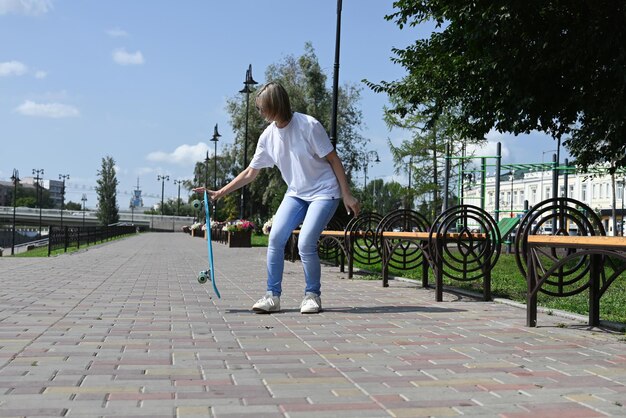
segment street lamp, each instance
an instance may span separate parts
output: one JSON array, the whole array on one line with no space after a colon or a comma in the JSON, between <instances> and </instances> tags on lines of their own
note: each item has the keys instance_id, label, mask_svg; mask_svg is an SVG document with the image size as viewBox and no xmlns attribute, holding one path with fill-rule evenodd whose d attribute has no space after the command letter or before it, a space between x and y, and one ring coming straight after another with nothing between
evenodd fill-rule
<instances>
[{"instance_id":1,"label":"street lamp","mask_svg":"<svg viewBox=\"0 0 626 418\"><path fill-rule=\"evenodd\" d=\"M217 157L216 159L217 151L217 142L219 141L219 137L221 137L221 136L218 131L218 124L216 124L214 128L214 130L213 137L209 140L214 143L214 180L213 189L216 190L217 188Z\"/></svg>"},{"instance_id":2,"label":"street lamp","mask_svg":"<svg viewBox=\"0 0 626 418\"><path fill-rule=\"evenodd\" d=\"M161 209L161 214L163 217L164 213L164 183L165 181L169 181L169 175L160 175L160 173L157 177L157 181L161 181L162 183L162 190Z\"/></svg>"},{"instance_id":3,"label":"street lamp","mask_svg":"<svg viewBox=\"0 0 626 418\"><path fill-rule=\"evenodd\" d=\"M364 193L365 193L367 182L367 171L369 163L372 162L379 163L380 161L379 157L377 152L372 150L373 151L368 151L365 155L365 159L366 161L364 167ZM375 160L370 160L370 156L375 156Z\"/></svg>"},{"instance_id":4,"label":"street lamp","mask_svg":"<svg viewBox=\"0 0 626 418\"><path fill-rule=\"evenodd\" d=\"M15 168L11 177L14 186L13 199L13 217L12 238L12 242L11 255L14 255L15 242L16 232L16 209L17 189L17 185L20 180L19 177L19 171Z\"/></svg>"},{"instance_id":5,"label":"street lamp","mask_svg":"<svg viewBox=\"0 0 626 418\"><path fill-rule=\"evenodd\" d=\"M330 139L333 146L336 150L337 134L338 102L339 84L340 49L341 20L342 8L342 0L337 0L337 15L336 22L335 45L335 53L333 77L332 100L331 125L330 130Z\"/></svg>"},{"instance_id":6,"label":"street lamp","mask_svg":"<svg viewBox=\"0 0 626 418\"><path fill-rule=\"evenodd\" d=\"M214 179L213 190L217 190L217 142L219 141L219 137L221 137L221 136L218 131L218 124L216 124L214 128L214 130L213 137L209 140L213 142L214 142ZM217 202L215 199L213 202L213 213L215 217L216 211Z\"/></svg>"},{"instance_id":7,"label":"street lamp","mask_svg":"<svg viewBox=\"0 0 626 418\"><path fill-rule=\"evenodd\" d=\"M180 216L180 192L181 184L184 182L181 180L175 180L172 182L176 185L178 185L178 191L177 206L177 210L176 215L179 216Z\"/></svg>"},{"instance_id":8,"label":"street lamp","mask_svg":"<svg viewBox=\"0 0 626 418\"><path fill-rule=\"evenodd\" d=\"M39 208L39 238L41 238L42 224L42 214L40 198L40 193L41 187L39 182L44 178L39 176L41 175L42 177L44 173L44 169L32 169L32 174L37 176L34 178L37 182L36 193L37 205Z\"/></svg>"},{"instance_id":9,"label":"street lamp","mask_svg":"<svg viewBox=\"0 0 626 418\"><path fill-rule=\"evenodd\" d=\"M616 184L620 185L621 191L621 213L620 232L619 236L624 236L624 195L626 191L626 177L625 177L621 179L623 180L618 180Z\"/></svg>"},{"instance_id":10,"label":"street lamp","mask_svg":"<svg viewBox=\"0 0 626 418\"><path fill-rule=\"evenodd\" d=\"M545 154L557 152L557 150L548 150L542 152L541 168L541 172L540 187L541 188L540 193L540 202L544 200L543 182L544 174L544 158Z\"/></svg>"},{"instance_id":11,"label":"street lamp","mask_svg":"<svg viewBox=\"0 0 626 418\"><path fill-rule=\"evenodd\" d=\"M618 180L617 182L620 186L622 190L622 209L620 223L620 236L624 237L624 192L626 192L626 177L625 177L621 179L623 180Z\"/></svg>"},{"instance_id":12,"label":"street lamp","mask_svg":"<svg viewBox=\"0 0 626 418\"><path fill-rule=\"evenodd\" d=\"M406 201L405 209L412 209L412 196L411 185L412 173L413 157L412 154L409 158L408 169L409 167L408 174L408 187L407 192L408 190L407 196L408 194Z\"/></svg>"},{"instance_id":13,"label":"street lamp","mask_svg":"<svg viewBox=\"0 0 626 418\"><path fill-rule=\"evenodd\" d=\"M61 229L63 226L63 215L64 205L65 185L65 180L70 178L69 174L63 175L59 174L59 180L62 180L62 188L61 195L62 199L61 210L61 217L60 221L61 225Z\"/></svg>"},{"instance_id":14,"label":"street lamp","mask_svg":"<svg viewBox=\"0 0 626 418\"><path fill-rule=\"evenodd\" d=\"M83 194L81 199L82 203L82 207L83 217L82 225L83 231L85 228L85 211L87 198L86 194Z\"/></svg>"},{"instance_id":15,"label":"street lamp","mask_svg":"<svg viewBox=\"0 0 626 418\"><path fill-rule=\"evenodd\" d=\"M253 79L252 74L252 68L250 64L246 72L244 84L244 88L238 92L245 93L246 97L246 115L245 120L244 143L243 147L244 149L244 157L243 166L242 170L246 169L248 163L247 159L248 137L249 111L249 95L253 92L252 87L258 83ZM240 201L240 219L244 219L245 215L246 197L245 199L246 191L246 186L241 188Z\"/></svg>"},{"instance_id":16,"label":"street lamp","mask_svg":"<svg viewBox=\"0 0 626 418\"><path fill-rule=\"evenodd\" d=\"M512 218L514 217L513 210L513 185L515 170L511 170L510 173L511 188L510 197L510 217Z\"/></svg>"}]
</instances>

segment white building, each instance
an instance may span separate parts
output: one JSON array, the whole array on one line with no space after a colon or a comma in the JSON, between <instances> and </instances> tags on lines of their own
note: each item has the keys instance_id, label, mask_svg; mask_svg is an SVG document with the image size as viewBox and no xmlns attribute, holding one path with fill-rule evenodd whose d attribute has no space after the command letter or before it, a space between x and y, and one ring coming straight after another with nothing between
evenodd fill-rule
<instances>
[{"instance_id":1,"label":"white building","mask_svg":"<svg viewBox=\"0 0 626 418\"><path fill-rule=\"evenodd\" d=\"M519 216L523 213L525 200L530 207L553 196L553 186L552 171L517 170L512 178L509 169L503 172L500 182L500 220L504 217ZM565 190L565 174L560 174L558 181L558 197L566 196L584 203L600 215L608 235L614 235L612 217L612 205L613 189L610 175L593 176L587 173L569 173L567 177L567 190ZM621 221L624 214L624 184L626 176L621 173L616 175L615 182L615 202L618 225L621 225ZM488 175L485 182L485 196L484 207L486 211L493 215L495 214L495 191L496 179L495 175ZM464 203L481 206L481 184L466 185L464 192Z\"/></svg>"}]
</instances>

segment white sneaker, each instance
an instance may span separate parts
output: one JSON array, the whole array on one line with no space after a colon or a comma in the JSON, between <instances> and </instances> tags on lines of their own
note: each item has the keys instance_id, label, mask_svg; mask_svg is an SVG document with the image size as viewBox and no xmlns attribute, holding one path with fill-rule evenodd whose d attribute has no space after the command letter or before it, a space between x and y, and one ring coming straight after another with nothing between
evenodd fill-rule
<instances>
[{"instance_id":1,"label":"white sneaker","mask_svg":"<svg viewBox=\"0 0 626 418\"><path fill-rule=\"evenodd\" d=\"M252 310L257 313L265 313L276 312L280 311L280 296L273 296L272 294L268 293L260 299L253 305Z\"/></svg>"},{"instance_id":2,"label":"white sneaker","mask_svg":"<svg viewBox=\"0 0 626 418\"><path fill-rule=\"evenodd\" d=\"M303 314L315 313L319 313L322 309L322 305L320 297L315 294L311 293L306 293L306 294L300 306L300 312Z\"/></svg>"}]
</instances>

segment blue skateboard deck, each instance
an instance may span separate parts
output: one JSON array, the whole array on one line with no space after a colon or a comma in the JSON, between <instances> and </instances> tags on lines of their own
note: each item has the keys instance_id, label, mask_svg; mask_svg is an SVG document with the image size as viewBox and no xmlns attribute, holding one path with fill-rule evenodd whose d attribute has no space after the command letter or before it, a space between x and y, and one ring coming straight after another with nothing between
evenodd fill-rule
<instances>
[{"instance_id":1,"label":"blue skateboard deck","mask_svg":"<svg viewBox=\"0 0 626 418\"><path fill-rule=\"evenodd\" d=\"M210 212L209 208L208 195L206 191L204 193L204 205L206 220L206 235L208 254L209 270L201 271L198 276L198 283L204 284L208 279L212 282L213 289L217 297L221 299L221 296L216 284L214 266L212 245L211 230Z\"/></svg>"}]
</instances>

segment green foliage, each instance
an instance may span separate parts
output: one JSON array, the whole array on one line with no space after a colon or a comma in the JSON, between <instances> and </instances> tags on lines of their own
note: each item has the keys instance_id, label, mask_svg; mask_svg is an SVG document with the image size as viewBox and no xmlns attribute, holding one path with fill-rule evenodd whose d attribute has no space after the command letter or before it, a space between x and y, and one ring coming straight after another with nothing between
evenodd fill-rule
<instances>
[{"instance_id":1,"label":"green foliage","mask_svg":"<svg viewBox=\"0 0 626 418\"><path fill-rule=\"evenodd\" d=\"M23 196L25 197L21 197L17 198L16 202L16 206L20 207L24 207L35 208L37 205L37 201L35 197L33 196Z\"/></svg>"},{"instance_id":2,"label":"green foliage","mask_svg":"<svg viewBox=\"0 0 626 418\"><path fill-rule=\"evenodd\" d=\"M393 111L385 108L385 121L390 128L400 128L411 133L411 137L404 140L397 146L388 141L394 164L395 174L404 173L410 178L411 184L408 188L403 207L413 208L415 200L419 199L422 210L428 208L428 212L420 212L433 221L442 206L444 197L441 192L444 187L446 165L441 162L448 146L452 157L468 156L466 150L468 143L479 143L485 141L481 140L469 141L459 137L452 129L449 116L443 116L436 120L431 126L427 125L425 116L418 114L407 114L401 117ZM455 177L452 172L462 169L463 159L452 159L450 163L450 181L449 190L454 190ZM392 103L399 104L400 98L392 98ZM449 193L449 198L453 196Z\"/></svg>"},{"instance_id":3,"label":"green foliage","mask_svg":"<svg viewBox=\"0 0 626 418\"><path fill-rule=\"evenodd\" d=\"M82 210L82 206L81 203L74 202L70 201L69 201L65 203L65 210Z\"/></svg>"},{"instance_id":4,"label":"green foliage","mask_svg":"<svg viewBox=\"0 0 626 418\"><path fill-rule=\"evenodd\" d=\"M234 145L226 144L222 146L218 145L217 158L211 156L208 162L204 161L196 163L194 170L194 180L184 182L184 187L189 191L195 187L207 185L210 190L214 188L218 189L224 186L238 174L241 168L241 163L238 164L236 157L240 155ZM231 219L230 215L236 208L228 203L224 203L225 199L221 199L217 206L217 215L213 217L217 220L222 220ZM190 203L195 199L203 200L203 197L194 193L189 199L188 203ZM238 205L235 210L238 213ZM238 192L234 194L238 195Z\"/></svg>"},{"instance_id":5,"label":"green foliage","mask_svg":"<svg viewBox=\"0 0 626 418\"><path fill-rule=\"evenodd\" d=\"M251 243L253 247L267 247L268 243L269 236L268 235L260 234L252 234L251 239Z\"/></svg>"},{"instance_id":6,"label":"green foliage","mask_svg":"<svg viewBox=\"0 0 626 418\"><path fill-rule=\"evenodd\" d=\"M149 214L171 216L188 216L193 217L197 215L196 211L190 203L186 203L181 198L179 202L178 199L171 198L163 202L163 214L160 207L156 209L153 208L143 212Z\"/></svg>"},{"instance_id":7,"label":"green foliage","mask_svg":"<svg viewBox=\"0 0 626 418\"><path fill-rule=\"evenodd\" d=\"M362 210L367 211L373 211L381 214L385 214L397 209L402 208L408 190L399 183L394 181L386 183L381 179L375 179L368 182L365 190L359 197L362 206Z\"/></svg>"},{"instance_id":8,"label":"green foliage","mask_svg":"<svg viewBox=\"0 0 626 418\"><path fill-rule=\"evenodd\" d=\"M616 167L626 167L626 79L623 72L626 67L626 3L618 1L507 0L496 2L489 0L466 1L456 0L398 0L394 2L395 11L386 19L395 21L400 28L435 22L438 27L427 39L420 39L403 49L394 49L393 61L407 70L407 75L398 81L366 82L374 90L399 98L393 111L402 116L408 113L420 113L426 117L428 126L432 126L442 115L451 114L450 124L453 131L463 138L482 138L492 129L516 134L542 131L556 138L565 138L565 145L583 168L595 163L616 161Z\"/></svg>"},{"instance_id":9,"label":"green foliage","mask_svg":"<svg viewBox=\"0 0 626 418\"><path fill-rule=\"evenodd\" d=\"M111 238L104 240L100 240L95 242L91 242L88 246L84 245L79 248L76 244L69 245L66 251L64 248L55 249L50 252L50 256L56 256L68 253L76 252L87 247L104 243L118 240L136 235L137 234L133 234L121 235ZM27 258L48 257L48 246L43 246L41 247L37 247L31 250L20 253L14 255L14 257Z\"/></svg>"},{"instance_id":10,"label":"green foliage","mask_svg":"<svg viewBox=\"0 0 626 418\"><path fill-rule=\"evenodd\" d=\"M39 207L47 209L53 208L53 203L49 191L41 187L40 189L37 184L30 186L24 186L18 183L16 194L16 206L34 208ZM11 197L11 204L13 199L13 188L10 189ZM38 191L40 193L39 200L37 196Z\"/></svg>"},{"instance_id":11,"label":"green foliage","mask_svg":"<svg viewBox=\"0 0 626 418\"><path fill-rule=\"evenodd\" d=\"M110 156L102 158L102 164L101 169L98 173L99 177L97 181L96 191L98 196L98 206L97 217L100 221L102 225L109 225L119 222L119 213L116 199L117 195L116 189L118 184L115 171L115 160Z\"/></svg>"}]
</instances>

